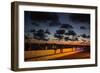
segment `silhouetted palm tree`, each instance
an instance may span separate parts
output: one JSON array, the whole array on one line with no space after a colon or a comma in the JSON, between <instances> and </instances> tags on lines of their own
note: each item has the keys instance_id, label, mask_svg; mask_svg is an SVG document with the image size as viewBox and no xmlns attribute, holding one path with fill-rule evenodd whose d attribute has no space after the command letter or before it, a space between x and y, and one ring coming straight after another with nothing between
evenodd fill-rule
<instances>
[{"instance_id":1,"label":"silhouetted palm tree","mask_svg":"<svg viewBox=\"0 0 100 73\"><path fill-rule=\"evenodd\" d=\"M86 38L90 38L90 36L85 34L82 34L81 37Z\"/></svg>"},{"instance_id":2,"label":"silhouetted palm tree","mask_svg":"<svg viewBox=\"0 0 100 73\"><path fill-rule=\"evenodd\" d=\"M54 37L58 39L60 41L62 39L63 39L65 32L65 30L57 30L55 34L54 33Z\"/></svg>"},{"instance_id":3,"label":"silhouetted palm tree","mask_svg":"<svg viewBox=\"0 0 100 73\"><path fill-rule=\"evenodd\" d=\"M71 39L68 37L63 38L66 40L64 41L67 41Z\"/></svg>"},{"instance_id":4,"label":"silhouetted palm tree","mask_svg":"<svg viewBox=\"0 0 100 73\"><path fill-rule=\"evenodd\" d=\"M47 34L51 34L49 30L47 28L45 32Z\"/></svg>"},{"instance_id":5,"label":"silhouetted palm tree","mask_svg":"<svg viewBox=\"0 0 100 73\"><path fill-rule=\"evenodd\" d=\"M37 30L33 29L30 31L33 35L33 39L34 37L34 33L35 35L36 31Z\"/></svg>"},{"instance_id":6,"label":"silhouetted palm tree","mask_svg":"<svg viewBox=\"0 0 100 73\"><path fill-rule=\"evenodd\" d=\"M66 33L65 34L65 35L70 36L72 36L72 38L70 39L74 40L76 35L77 35L75 31L71 30L70 30Z\"/></svg>"},{"instance_id":7,"label":"silhouetted palm tree","mask_svg":"<svg viewBox=\"0 0 100 73\"><path fill-rule=\"evenodd\" d=\"M39 29L34 35L34 38L40 40L44 40L46 36L44 30L43 29Z\"/></svg>"}]
</instances>

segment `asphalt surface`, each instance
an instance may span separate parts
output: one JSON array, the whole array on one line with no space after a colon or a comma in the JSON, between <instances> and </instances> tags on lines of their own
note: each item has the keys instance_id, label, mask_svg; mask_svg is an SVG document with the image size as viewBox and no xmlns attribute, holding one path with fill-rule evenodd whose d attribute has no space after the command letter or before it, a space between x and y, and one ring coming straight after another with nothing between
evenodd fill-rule
<instances>
[{"instance_id":1,"label":"asphalt surface","mask_svg":"<svg viewBox=\"0 0 100 73\"><path fill-rule=\"evenodd\" d=\"M81 52L77 53L65 56L53 59L50 60L58 60L71 59L85 59L90 58L90 53L88 52Z\"/></svg>"}]
</instances>

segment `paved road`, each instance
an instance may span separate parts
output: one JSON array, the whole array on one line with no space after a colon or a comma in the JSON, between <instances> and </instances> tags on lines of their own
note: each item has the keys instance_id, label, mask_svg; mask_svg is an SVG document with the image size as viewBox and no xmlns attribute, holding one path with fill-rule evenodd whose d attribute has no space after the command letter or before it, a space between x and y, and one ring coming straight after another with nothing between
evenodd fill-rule
<instances>
[{"instance_id":1,"label":"paved road","mask_svg":"<svg viewBox=\"0 0 100 73\"><path fill-rule=\"evenodd\" d=\"M79 59L90 58L90 56L89 52L84 52L75 51L71 52L65 53L60 53L46 56L39 57L35 58L31 58L25 61L36 61L49 60L58 60L71 59Z\"/></svg>"},{"instance_id":2,"label":"paved road","mask_svg":"<svg viewBox=\"0 0 100 73\"><path fill-rule=\"evenodd\" d=\"M52 60L58 60L71 59L83 59L90 58L90 53L88 52L80 52L78 53L73 54L66 56L64 56L59 58L51 59Z\"/></svg>"}]
</instances>

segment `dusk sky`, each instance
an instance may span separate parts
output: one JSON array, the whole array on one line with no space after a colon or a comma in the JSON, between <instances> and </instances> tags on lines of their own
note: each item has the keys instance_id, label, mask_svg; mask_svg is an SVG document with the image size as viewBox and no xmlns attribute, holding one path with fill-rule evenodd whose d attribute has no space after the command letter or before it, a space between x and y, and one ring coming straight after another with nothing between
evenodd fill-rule
<instances>
[{"instance_id":1,"label":"dusk sky","mask_svg":"<svg viewBox=\"0 0 100 73\"><path fill-rule=\"evenodd\" d=\"M47 33L44 34L49 33L45 36L48 36L45 38L49 39L47 38L51 39L55 39L57 37L54 37L55 33L58 38L58 36L63 37L61 36L65 37L69 35L68 33L69 31L73 31L75 34L76 38L78 38L78 40L84 39L88 39L89 41L90 37L90 14L81 14L77 13L79 14L71 13L60 13L56 12L58 13L52 12L42 12L26 11L24 12L24 16L25 20L24 18L25 28L25 35L30 36L28 37L33 37L33 31L34 29L36 33L35 32L34 37L35 35L38 31L38 30L42 29L40 30L44 30L42 31ZM59 32L57 31L61 31L60 34L59 36ZM65 31L63 32L63 34L61 30Z\"/></svg>"}]
</instances>

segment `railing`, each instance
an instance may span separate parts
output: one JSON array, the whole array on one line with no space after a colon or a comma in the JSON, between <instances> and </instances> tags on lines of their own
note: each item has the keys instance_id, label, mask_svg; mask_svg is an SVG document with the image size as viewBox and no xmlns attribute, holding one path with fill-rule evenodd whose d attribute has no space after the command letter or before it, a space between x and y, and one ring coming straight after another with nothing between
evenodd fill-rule
<instances>
[{"instance_id":1,"label":"railing","mask_svg":"<svg viewBox=\"0 0 100 73\"><path fill-rule=\"evenodd\" d=\"M61 54L63 50L63 49L67 48L65 49L70 48L72 48L72 51L75 50L75 47L77 51L77 48L81 48L87 51L90 51L90 45L75 45L61 44L49 44L45 43L41 44L37 43L39 44L33 43L25 43L25 51L38 50L47 50L54 49L56 53L57 48L58 49L60 49Z\"/></svg>"}]
</instances>

